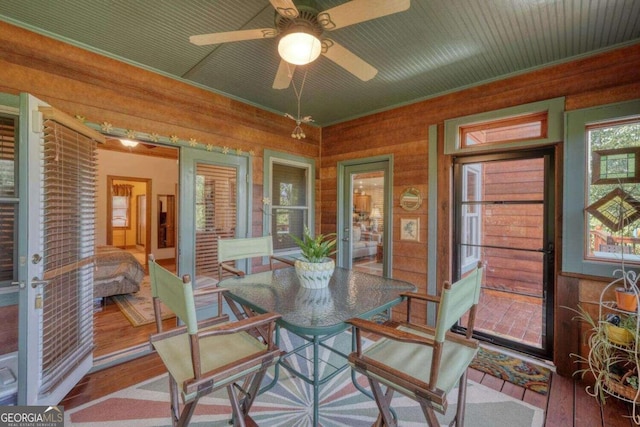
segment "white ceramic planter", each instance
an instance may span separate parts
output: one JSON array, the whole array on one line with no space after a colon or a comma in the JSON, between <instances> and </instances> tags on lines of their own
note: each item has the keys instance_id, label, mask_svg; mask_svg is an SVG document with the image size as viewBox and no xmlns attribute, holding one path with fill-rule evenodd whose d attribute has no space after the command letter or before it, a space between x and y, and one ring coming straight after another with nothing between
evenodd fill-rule
<instances>
[{"instance_id":1,"label":"white ceramic planter","mask_svg":"<svg viewBox=\"0 0 640 427\"><path fill-rule=\"evenodd\" d=\"M327 259L327 261L319 263L311 263L301 260L295 260L295 266L296 274L302 286L311 289L318 289L327 287L332 276L335 266L335 261L332 259Z\"/></svg>"}]
</instances>

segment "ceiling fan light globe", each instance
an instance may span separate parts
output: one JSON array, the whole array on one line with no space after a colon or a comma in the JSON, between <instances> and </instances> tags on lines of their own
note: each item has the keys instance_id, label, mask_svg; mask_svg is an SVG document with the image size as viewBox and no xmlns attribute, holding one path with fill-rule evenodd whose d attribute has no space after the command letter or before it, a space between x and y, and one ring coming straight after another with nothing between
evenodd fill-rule
<instances>
[{"instance_id":1,"label":"ceiling fan light globe","mask_svg":"<svg viewBox=\"0 0 640 427\"><path fill-rule=\"evenodd\" d=\"M294 65L305 65L312 62L317 59L321 52L321 43L319 39L313 35L305 32L293 32L283 36L280 40L278 46L278 51L282 59Z\"/></svg>"}]
</instances>

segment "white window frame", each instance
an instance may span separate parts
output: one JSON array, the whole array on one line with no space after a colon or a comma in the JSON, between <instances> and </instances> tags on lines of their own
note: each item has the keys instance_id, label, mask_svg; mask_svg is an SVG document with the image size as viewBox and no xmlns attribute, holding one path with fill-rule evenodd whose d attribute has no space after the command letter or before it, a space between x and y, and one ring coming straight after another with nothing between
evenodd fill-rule
<instances>
[{"instance_id":1,"label":"white window frame","mask_svg":"<svg viewBox=\"0 0 640 427\"><path fill-rule=\"evenodd\" d=\"M481 222L481 207L478 203L476 213L472 214L468 214L466 209L462 209L462 216L461 220L462 228L462 235L466 236L470 228L473 235L468 243L479 245L482 231ZM480 201L482 182L482 177L480 165L464 165L463 170L462 194L468 194L468 186L469 182L468 178L470 173L477 175L476 185L474 189L475 201ZM471 255L461 254L461 271L465 272L472 269L480 259L480 249L478 246L466 247L465 252L470 248L473 252Z\"/></svg>"}]
</instances>

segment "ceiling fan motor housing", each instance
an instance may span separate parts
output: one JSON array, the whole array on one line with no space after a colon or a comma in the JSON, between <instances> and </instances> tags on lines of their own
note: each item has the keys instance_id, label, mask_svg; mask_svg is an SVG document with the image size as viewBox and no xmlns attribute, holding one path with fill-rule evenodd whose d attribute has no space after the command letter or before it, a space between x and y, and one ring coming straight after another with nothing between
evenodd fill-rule
<instances>
[{"instance_id":1,"label":"ceiling fan motor housing","mask_svg":"<svg viewBox=\"0 0 640 427\"><path fill-rule=\"evenodd\" d=\"M282 35L297 31L309 32L319 38L323 31L323 29L317 19L318 11L313 0L298 0L295 3L299 13L298 17L292 19L284 17L276 12L275 15L275 26L279 34Z\"/></svg>"}]
</instances>

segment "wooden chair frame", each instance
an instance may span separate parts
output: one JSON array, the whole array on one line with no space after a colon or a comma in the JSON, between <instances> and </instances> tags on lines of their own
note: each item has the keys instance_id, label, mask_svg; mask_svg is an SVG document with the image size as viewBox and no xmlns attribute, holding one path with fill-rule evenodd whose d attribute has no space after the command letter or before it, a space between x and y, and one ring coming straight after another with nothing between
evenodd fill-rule
<instances>
[{"instance_id":1,"label":"wooden chair frame","mask_svg":"<svg viewBox=\"0 0 640 427\"><path fill-rule=\"evenodd\" d=\"M294 261L289 259L276 256L273 255L273 243L271 235L261 237L222 239L218 238L217 242L218 248L218 270L219 280L223 279L223 271L227 271L238 277L245 277L245 272L225 263L229 261L234 261L259 257L269 257L269 269L273 271L273 260L277 261L290 265L294 265ZM228 305L237 319L242 319L246 317L255 315L255 312L248 307L242 305L242 311L234 302L228 301ZM220 313L222 311L222 300L218 297ZM264 337L266 331L259 329L260 335Z\"/></svg>"},{"instance_id":2,"label":"wooden chair frame","mask_svg":"<svg viewBox=\"0 0 640 427\"><path fill-rule=\"evenodd\" d=\"M294 261L289 259L273 255L273 243L271 235L267 236L248 238L240 238L224 239L218 238L217 242L218 252L218 279L222 281L223 270L231 273L239 277L244 277L245 272L225 263L228 261L234 261L259 257L269 257L269 268L273 271L273 260L278 261L290 265L294 265Z\"/></svg>"},{"instance_id":3,"label":"wooden chair frame","mask_svg":"<svg viewBox=\"0 0 640 427\"><path fill-rule=\"evenodd\" d=\"M150 342L159 353L169 372L172 426L187 426L201 397L225 387L228 393L232 410L232 421L234 426L256 425L249 415L249 411L257 394L267 369L278 361L283 352L278 349L274 341L275 322L280 318L279 314L265 313L235 322L227 322L229 316L225 315L198 321L195 312L195 296L189 275L183 275L182 280L158 265L150 255L149 268L152 281L154 310L158 332L150 337ZM244 355L238 359L206 371L202 359L202 343L207 343L206 350L209 357L217 351L223 352L227 350L222 343L216 344L215 340L235 333L238 339L256 340L255 351ZM181 382L173 376L170 362L176 358L170 353L183 350L170 342L183 336L188 336L188 347L190 358L192 377ZM164 331L162 323L161 301L179 316L185 325ZM264 329L264 342L238 334L249 334L258 328ZM223 292L222 287L199 292L198 295L203 295ZM185 295L186 307L181 304L180 295ZM175 298L163 298L159 295L174 294ZM172 345L171 352L163 352L164 348ZM180 395L184 405L180 411ZM184 358L189 358L185 351ZM185 359L180 357L181 363Z\"/></svg>"},{"instance_id":4,"label":"wooden chair frame","mask_svg":"<svg viewBox=\"0 0 640 427\"><path fill-rule=\"evenodd\" d=\"M396 426L397 422L390 409L391 400L395 391L404 392L408 391L420 405L429 426L440 426L434 411L445 413L447 406L446 391L437 388L441 365L444 345L463 346L470 349L469 354L473 355L477 351L478 341L472 338L482 276L482 266L479 262L477 268L464 278L453 284L445 282L441 297L415 293L402 293L407 300L407 314L405 322L380 324L367 320L355 318L347 322L354 326L356 337L356 349L348 358L354 369L367 377L379 410L379 416L374 426ZM415 344L431 348L430 369L427 381L421 380L397 367L395 368L368 356L362 345L362 332L370 333L398 344L393 348L400 352L404 344ZM435 328L412 322L412 304L416 301L435 303L438 307L438 314ZM463 426L466 394L466 370L473 357L468 357L463 366L458 366L460 373L458 384L458 403L456 415L450 425ZM455 323L467 312L469 313L466 335L460 335L450 331L451 326ZM463 298L456 298L456 294L466 293ZM385 392L381 386L381 382L387 386Z\"/></svg>"}]
</instances>

